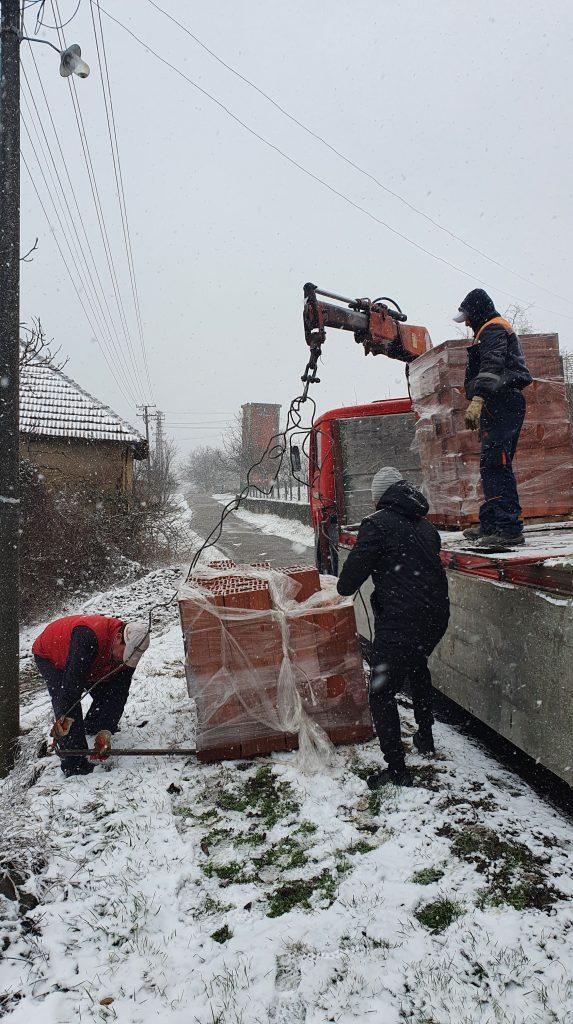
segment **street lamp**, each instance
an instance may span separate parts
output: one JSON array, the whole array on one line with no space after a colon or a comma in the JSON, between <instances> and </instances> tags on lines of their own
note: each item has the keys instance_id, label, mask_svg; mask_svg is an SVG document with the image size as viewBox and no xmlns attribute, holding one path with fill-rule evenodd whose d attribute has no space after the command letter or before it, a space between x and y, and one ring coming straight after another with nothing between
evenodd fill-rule
<instances>
[{"instance_id":1,"label":"street lamp","mask_svg":"<svg viewBox=\"0 0 573 1024\"><path fill-rule=\"evenodd\" d=\"M20 41L27 41L49 45L53 49L60 55L60 75L63 77L69 77L74 74L83 79L87 78L90 73L90 67L81 57L81 47L77 44L72 44L64 50L60 51L55 45L48 40L32 37L20 36Z\"/></svg>"},{"instance_id":2,"label":"street lamp","mask_svg":"<svg viewBox=\"0 0 573 1024\"><path fill-rule=\"evenodd\" d=\"M67 49L61 52L60 73L61 77L68 77L74 73L83 79L87 78L90 72L89 66L81 57L81 47L77 44L71 44Z\"/></svg>"}]
</instances>

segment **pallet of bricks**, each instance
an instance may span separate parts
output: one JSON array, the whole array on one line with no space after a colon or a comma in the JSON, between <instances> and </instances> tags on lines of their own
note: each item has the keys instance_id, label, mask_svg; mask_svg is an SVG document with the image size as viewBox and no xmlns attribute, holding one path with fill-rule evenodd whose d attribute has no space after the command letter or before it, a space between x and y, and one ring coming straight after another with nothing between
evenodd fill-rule
<instances>
[{"instance_id":1,"label":"pallet of bricks","mask_svg":"<svg viewBox=\"0 0 573 1024\"><path fill-rule=\"evenodd\" d=\"M468 340L458 339L444 342L411 363L410 376L413 405L416 416L416 442L421 462L426 494L430 505L430 518L439 526L461 528L477 521L479 507L483 500L479 473L480 447L478 433L466 429L464 420L468 402L463 391ZM573 490L573 445L570 414L558 337L555 333L520 336L526 362L535 381L523 391L526 402L526 415L514 463L524 519L558 517L570 513Z\"/></svg>"},{"instance_id":2,"label":"pallet of bricks","mask_svg":"<svg viewBox=\"0 0 573 1024\"><path fill-rule=\"evenodd\" d=\"M373 733L367 698L367 690L352 601L337 596L334 578L320 577L316 569L298 566L273 569L267 564L248 566L222 561L194 570L179 594L179 608L184 641L187 685L197 707L197 755L204 762L296 749L302 720L310 721L313 731L320 727L333 743L350 743L372 738Z\"/></svg>"}]
</instances>

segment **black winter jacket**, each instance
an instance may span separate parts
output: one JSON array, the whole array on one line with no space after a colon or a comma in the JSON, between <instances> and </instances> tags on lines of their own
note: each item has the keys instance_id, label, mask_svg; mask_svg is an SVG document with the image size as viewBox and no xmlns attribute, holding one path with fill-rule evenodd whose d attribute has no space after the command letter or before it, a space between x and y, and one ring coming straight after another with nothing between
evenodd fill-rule
<instances>
[{"instance_id":1,"label":"black winter jacket","mask_svg":"<svg viewBox=\"0 0 573 1024\"><path fill-rule=\"evenodd\" d=\"M449 617L449 606L447 578L439 556L441 545L439 533L425 517L429 506L424 496L404 481L390 487L379 501L376 512L361 523L356 542L343 567L337 585L338 593L351 596L371 575L374 585L372 603L375 619L376 642L400 645L413 643L430 651L446 629Z\"/></svg>"},{"instance_id":2,"label":"black winter jacket","mask_svg":"<svg viewBox=\"0 0 573 1024\"><path fill-rule=\"evenodd\" d=\"M518 338L509 324L501 318L496 317L500 322L485 323L478 332L479 340L467 349L467 361L465 381L465 389L466 397L471 400L476 395L487 398L493 395L502 393L504 389L517 389L521 390L531 384L532 378L527 368L523 352Z\"/></svg>"}]
</instances>

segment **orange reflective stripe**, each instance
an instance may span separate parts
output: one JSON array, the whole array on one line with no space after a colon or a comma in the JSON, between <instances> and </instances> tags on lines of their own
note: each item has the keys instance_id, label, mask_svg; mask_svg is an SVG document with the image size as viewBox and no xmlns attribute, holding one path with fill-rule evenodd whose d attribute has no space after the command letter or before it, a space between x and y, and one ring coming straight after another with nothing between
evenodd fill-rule
<instances>
[{"instance_id":1,"label":"orange reflective stripe","mask_svg":"<svg viewBox=\"0 0 573 1024\"><path fill-rule=\"evenodd\" d=\"M507 465L507 456L505 450L503 450L502 453L502 465L505 466Z\"/></svg>"},{"instance_id":2,"label":"orange reflective stripe","mask_svg":"<svg viewBox=\"0 0 573 1024\"><path fill-rule=\"evenodd\" d=\"M510 333L515 333L513 326L503 317L499 316L491 319L481 326L474 338L477 343L481 334L486 328L494 324L499 324Z\"/></svg>"}]
</instances>

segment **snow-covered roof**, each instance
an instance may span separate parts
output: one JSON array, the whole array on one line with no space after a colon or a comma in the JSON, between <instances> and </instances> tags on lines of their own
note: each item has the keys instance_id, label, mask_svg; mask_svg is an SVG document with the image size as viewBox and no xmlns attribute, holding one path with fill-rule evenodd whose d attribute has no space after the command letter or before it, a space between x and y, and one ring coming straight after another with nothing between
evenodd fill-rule
<instances>
[{"instance_id":1,"label":"snow-covered roof","mask_svg":"<svg viewBox=\"0 0 573 1024\"><path fill-rule=\"evenodd\" d=\"M145 442L141 434L112 410L90 394L59 370L48 364L38 362L22 367L20 379L20 433L62 438L111 441L138 446Z\"/></svg>"}]
</instances>

